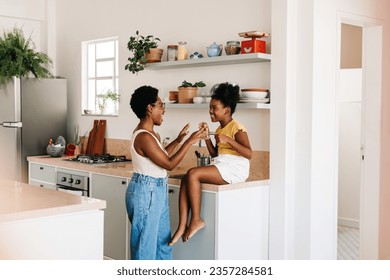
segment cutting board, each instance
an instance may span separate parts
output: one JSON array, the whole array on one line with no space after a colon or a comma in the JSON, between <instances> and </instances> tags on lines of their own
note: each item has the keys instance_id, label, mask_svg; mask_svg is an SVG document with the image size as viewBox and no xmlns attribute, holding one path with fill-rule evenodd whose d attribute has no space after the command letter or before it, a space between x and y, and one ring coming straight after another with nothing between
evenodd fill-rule
<instances>
[{"instance_id":1,"label":"cutting board","mask_svg":"<svg viewBox=\"0 0 390 280\"><path fill-rule=\"evenodd\" d=\"M106 120L100 120L98 124L97 131L96 135L95 136L94 144L92 152L92 154L97 155L102 155L104 151L105 132L106 130Z\"/></svg>"},{"instance_id":2,"label":"cutting board","mask_svg":"<svg viewBox=\"0 0 390 280\"><path fill-rule=\"evenodd\" d=\"M89 134L87 146L85 153L88 155L91 155L93 151L94 147L95 140L97 132L99 120L94 120L93 128L92 129Z\"/></svg>"}]
</instances>

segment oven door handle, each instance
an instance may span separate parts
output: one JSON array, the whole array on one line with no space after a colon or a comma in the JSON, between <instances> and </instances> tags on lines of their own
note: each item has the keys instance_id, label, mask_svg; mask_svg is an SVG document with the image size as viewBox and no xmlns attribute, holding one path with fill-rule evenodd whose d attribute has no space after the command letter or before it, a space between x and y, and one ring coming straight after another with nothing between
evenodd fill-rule
<instances>
[{"instance_id":1,"label":"oven door handle","mask_svg":"<svg viewBox=\"0 0 390 280\"><path fill-rule=\"evenodd\" d=\"M86 190L78 188L70 187L69 186L57 185L57 187L62 189L74 191L80 191L85 192Z\"/></svg>"}]
</instances>

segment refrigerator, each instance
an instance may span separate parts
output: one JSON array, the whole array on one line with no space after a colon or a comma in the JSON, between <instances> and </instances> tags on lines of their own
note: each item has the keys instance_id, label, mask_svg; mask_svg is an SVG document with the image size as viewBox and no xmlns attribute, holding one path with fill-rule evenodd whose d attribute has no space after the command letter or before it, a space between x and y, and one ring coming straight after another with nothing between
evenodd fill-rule
<instances>
[{"instance_id":1,"label":"refrigerator","mask_svg":"<svg viewBox=\"0 0 390 280\"><path fill-rule=\"evenodd\" d=\"M0 86L0 178L28 183L28 167L27 156L46 155L46 148L50 138L54 141L60 135L67 139L67 83L66 79L52 79L16 78L4 85Z\"/></svg>"}]
</instances>

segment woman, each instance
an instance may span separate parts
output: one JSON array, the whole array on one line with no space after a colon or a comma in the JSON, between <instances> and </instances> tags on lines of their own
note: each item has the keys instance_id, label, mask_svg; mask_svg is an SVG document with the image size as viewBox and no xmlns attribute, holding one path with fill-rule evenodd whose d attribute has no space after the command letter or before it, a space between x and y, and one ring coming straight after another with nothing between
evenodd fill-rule
<instances>
[{"instance_id":1,"label":"woman","mask_svg":"<svg viewBox=\"0 0 390 280\"><path fill-rule=\"evenodd\" d=\"M130 103L132 110L140 120L133 133L131 144L131 153L134 173L128 187L126 195L126 205L129 218L132 225L130 242L132 259L154 260L163 259L172 259L171 249L168 245L171 235L170 228L167 183L167 170L173 170L183 158L191 145L195 143L204 137L205 129L201 129L191 134L174 155L169 155L188 133L189 125L187 124L180 132L177 138L165 148L161 145L159 136L154 130L154 125L161 126L165 109L164 104L158 96L158 89L148 86L142 86L134 91Z\"/></svg>"}]
</instances>

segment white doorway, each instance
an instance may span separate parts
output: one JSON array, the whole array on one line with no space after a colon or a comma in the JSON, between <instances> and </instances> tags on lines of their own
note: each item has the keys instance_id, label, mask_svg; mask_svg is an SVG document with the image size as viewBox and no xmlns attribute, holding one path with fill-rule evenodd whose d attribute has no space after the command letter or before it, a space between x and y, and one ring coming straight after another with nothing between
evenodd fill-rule
<instances>
[{"instance_id":1,"label":"white doorway","mask_svg":"<svg viewBox=\"0 0 390 280\"><path fill-rule=\"evenodd\" d=\"M382 32L381 24L367 19L349 15L341 15L340 20L340 38L339 42L340 50L340 64L338 78L338 117L339 133L338 204L338 224L353 229L358 229L358 254L350 258L367 259L378 259L379 189L379 183L380 115ZM346 240L341 240L339 235L338 241L339 245ZM349 45L343 53L343 44ZM348 62L346 58L353 59ZM350 245L356 247L356 243Z\"/></svg>"}]
</instances>

